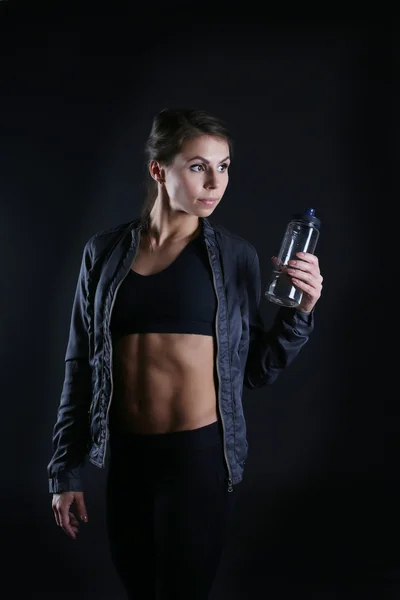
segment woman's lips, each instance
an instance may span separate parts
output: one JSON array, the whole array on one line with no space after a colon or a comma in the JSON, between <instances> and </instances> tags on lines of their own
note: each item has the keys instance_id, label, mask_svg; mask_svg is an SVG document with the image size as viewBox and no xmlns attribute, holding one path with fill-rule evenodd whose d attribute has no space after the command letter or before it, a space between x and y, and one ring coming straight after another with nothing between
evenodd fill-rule
<instances>
[{"instance_id":1,"label":"woman's lips","mask_svg":"<svg viewBox=\"0 0 400 600\"><path fill-rule=\"evenodd\" d=\"M213 198L209 199L200 199L198 200L207 206L211 206L214 205L217 201L217 199L216 198Z\"/></svg>"}]
</instances>

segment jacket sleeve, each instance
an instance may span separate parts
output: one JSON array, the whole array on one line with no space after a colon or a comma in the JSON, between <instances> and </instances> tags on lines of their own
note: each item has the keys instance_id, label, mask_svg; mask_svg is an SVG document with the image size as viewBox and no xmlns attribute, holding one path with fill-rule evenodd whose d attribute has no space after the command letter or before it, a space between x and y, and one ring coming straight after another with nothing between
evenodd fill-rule
<instances>
[{"instance_id":1,"label":"jacket sleeve","mask_svg":"<svg viewBox=\"0 0 400 600\"><path fill-rule=\"evenodd\" d=\"M259 388L274 382L282 370L291 364L307 341L314 327L314 313L303 313L293 308L279 307L271 329L266 330L260 313L261 283L258 253L256 251L252 263L247 266L247 286L249 313L249 348L244 377L244 385L250 389Z\"/></svg>"},{"instance_id":2,"label":"jacket sleeve","mask_svg":"<svg viewBox=\"0 0 400 600\"><path fill-rule=\"evenodd\" d=\"M80 475L80 470L83 465L87 451L89 435L88 413L91 400L91 370L89 364L89 337L91 333L89 329L91 321L88 317L89 311L89 279L92 260L90 240L85 244L73 303L68 342L65 357L65 374L52 440L53 454L47 468L49 487L50 493L58 493L66 491L82 491L82 485Z\"/></svg>"}]
</instances>

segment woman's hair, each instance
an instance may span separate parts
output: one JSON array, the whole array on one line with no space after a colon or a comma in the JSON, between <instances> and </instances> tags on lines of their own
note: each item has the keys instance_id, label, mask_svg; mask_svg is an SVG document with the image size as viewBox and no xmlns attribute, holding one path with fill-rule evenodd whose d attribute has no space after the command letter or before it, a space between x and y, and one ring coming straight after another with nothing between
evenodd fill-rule
<instances>
[{"instance_id":1,"label":"woman's hair","mask_svg":"<svg viewBox=\"0 0 400 600\"><path fill-rule=\"evenodd\" d=\"M232 157L233 145L231 136L224 122L220 119L200 109L163 109L155 116L145 148L145 152L147 168L147 196L141 211L141 219L146 224L157 196L157 182L151 177L148 168L151 161L156 160L168 167L171 164L177 154L181 152L183 143L187 140L203 135L211 135L223 139L228 143L230 153Z\"/></svg>"}]
</instances>

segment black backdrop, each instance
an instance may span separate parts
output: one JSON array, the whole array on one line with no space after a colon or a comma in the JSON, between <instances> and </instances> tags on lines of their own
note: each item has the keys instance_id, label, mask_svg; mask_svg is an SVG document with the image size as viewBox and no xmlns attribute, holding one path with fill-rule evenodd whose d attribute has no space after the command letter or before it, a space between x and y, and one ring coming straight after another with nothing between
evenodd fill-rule
<instances>
[{"instance_id":1,"label":"black backdrop","mask_svg":"<svg viewBox=\"0 0 400 600\"><path fill-rule=\"evenodd\" d=\"M249 240L258 249L264 288L270 272L270 256L276 253L289 215L311 205L323 222L317 250L325 285L315 315L316 327L308 346L285 374L270 388L243 393L250 449L234 527L215 586L212 599L349 598L399 598L399 425L393 344L397 338L396 273L391 270L390 240L396 236L393 183L396 125L393 77L399 38L390 18L272 19L251 11L233 12L232 7L174 3L127 9L120 14L90 10L78 15L60 8L17 10L15 3L2 1L1 10L0 149L0 232L2 264L1 326L2 432L1 502L2 584L12 586L9 597L120 600L124 596L110 563L105 538L103 495L105 473L88 464L85 471L86 497L90 521L74 543L54 525L45 469L51 453L51 433L61 388L71 305L84 242L95 232L136 217L144 198L143 148L154 113L164 106L201 106L225 118L236 142L229 189L212 219ZM262 298L262 313L267 327L275 314L275 307ZM127 506L122 507L128 519L134 519Z\"/></svg>"}]
</instances>

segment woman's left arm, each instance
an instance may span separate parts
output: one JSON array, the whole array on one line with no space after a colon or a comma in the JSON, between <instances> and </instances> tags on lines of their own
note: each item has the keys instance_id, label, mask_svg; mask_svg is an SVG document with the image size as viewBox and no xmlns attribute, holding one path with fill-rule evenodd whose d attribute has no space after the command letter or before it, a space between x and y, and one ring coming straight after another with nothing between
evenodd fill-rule
<instances>
[{"instance_id":1,"label":"woman's left arm","mask_svg":"<svg viewBox=\"0 0 400 600\"><path fill-rule=\"evenodd\" d=\"M295 273L288 273L293 279L293 284L304 292L299 308L280 307L277 313L271 328L266 331L260 312L261 288L261 281L258 255L256 251L247 269L247 290L249 317L249 347L244 375L244 385L250 389L259 388L274 382L278 376L295 358L306 343L314 327L314 308L321 294L322 286L322 278L319 271L318 259L314 255L306 254L301 257L288 268Z\"/></svg>"}]
</instances>

